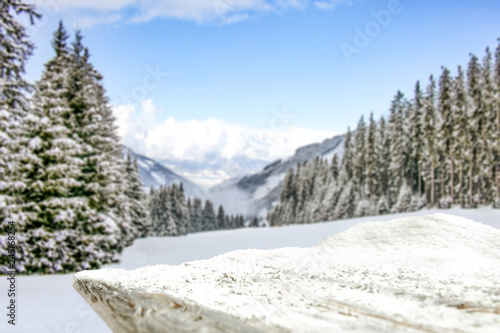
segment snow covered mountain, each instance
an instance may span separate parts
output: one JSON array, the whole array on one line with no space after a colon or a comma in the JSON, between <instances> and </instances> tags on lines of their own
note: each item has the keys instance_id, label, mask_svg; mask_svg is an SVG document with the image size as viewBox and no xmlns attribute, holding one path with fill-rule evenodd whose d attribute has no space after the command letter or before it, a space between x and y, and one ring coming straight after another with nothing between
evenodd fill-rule
<instances>
[{"instance_id":1,"label":"snow covered mountain","mask_svg":"<svg viewBox=\"0 0 500 333\"><path fill-rule=\"evenodd\" d=\"M224 157L219 154L215 153L207 156L201 160L182 160L164 159L158 160L158 162L174 170L178 174L189 179L203 187L209 188L230 179L254 173L262 169L269 162L258 159L253 159L243 155L238 155L230 159Z\"/></svg>"},{"instance_id":2,"label":"snow covered mountain","mask_svg":"<svg viewBox=\"0 0 500 333\"><path fill-rule=\"evenodd\" d=\"M201 199L206 199L207 196L204 190L188 179L176 173L154 160L139 154L124 146L123 150L125 155L130 150L133 157L137 158L140 174L145 187L148 191L152 187L158 187L161 185L171 185L174 183L178 184L182 182L186 196L191 197L195 196Z\"/></svg>"},{"instance_id":3,"label":"snow covered mountain","mask_svg":"<svg viewBox=\"0 0 500 333\"><path fill-rule=\"evenodd\" d=\"M343 152L345 135L338 135L320 142L308 145L298 148L293 156L283 160L278 160L271 163L266 166L259 172L246 176L229 180L208 190L208 194L216 204L222 204L229 213L237 212L249 215L257 215L264 218L269 210L279 201L282 182L288 170L304 160L312 160L317 156L330 160L336 153L340 162Z\"/></svg>"}]
</instances>

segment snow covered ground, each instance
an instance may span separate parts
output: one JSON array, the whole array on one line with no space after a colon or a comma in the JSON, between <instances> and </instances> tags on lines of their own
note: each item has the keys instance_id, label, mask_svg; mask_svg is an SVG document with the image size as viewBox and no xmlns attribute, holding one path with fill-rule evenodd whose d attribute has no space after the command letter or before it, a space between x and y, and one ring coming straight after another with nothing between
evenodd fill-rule
<instances>
[{"instance_id":1,"label":"snow covered ground","mask_svg":"<svg viewBox=\"0 0 500 333\"><path fill-rule=\"evenodd\" d=\"M404 216L418 216L436 213L444 213L465 217L500 229L500 210L483 208L476 210L463 210L459 209L443 210L423 210L418 212L315 224L291 226L279 228L249 229L200 233L178 238L152 238L139 240L131 247L125 250L120 264L106 266L116 268L133 269L148 265L162 264L177 265L187 261L206 259L234 250L245 249L272 249L284 247L310 247L329 236L345 230L361 222L369 221L385 221ZM72 287L73 274L57 276L18 276L17 291L18 289L16 327L8 326L6 315L0 323L0 332L111 332L108 328ZM0 285L0 304L7 306L7 290L6 280L2 277Z\"/></svg>"}]
</instances>

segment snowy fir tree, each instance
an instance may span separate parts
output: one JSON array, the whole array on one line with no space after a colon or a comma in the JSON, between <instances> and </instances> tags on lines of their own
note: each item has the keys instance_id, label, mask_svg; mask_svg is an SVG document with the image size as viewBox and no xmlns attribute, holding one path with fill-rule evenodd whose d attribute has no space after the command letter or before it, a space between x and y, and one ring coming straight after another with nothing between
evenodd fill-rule
<instances>
[{"instance_id":1,"label":"snowy fir tree","mask_svg":"<svg viewBox=\"0 0 500 333\"><path fill-rule=\"evenodd\" d=\"M172 215L171 208L171 202L170 189L165 186L161 186L158 190L151 189L149 201L149 205L151 224L150 236L174 236L178 235L177 229L178 228Z\"/></svg>"},{"instance_id":2,"label":"snowy fir tree","mask_svg":"<svg viewBox=\"0 0 500 333\"><path fill-rule=\"evenodd\" d=\"M203 222L202 230L205 231L216 230L217 228L217 222L213 204L210 200L206 200L205 203L202 213L202 224Z\"/></svg>"},{"instance_id":3,"label":"snowy fir tree","mask_svg":"<svg viewBox=\"0 0 500 333\"><path fill-rule=\"evenodd\" d=\"M170 190L170 209L176 225L178 231L178 235L184 235L188 233L189 227L189 212L185 198L184 194L183 185L181 182L180 185L173 184Z\"/></svg>"},{"instance_id":4,"label":"snowy fir tree","mask_svg":"<svg viewBox=\"0 0 500 333\"><path fill-rule=\"evenodd\" d=\"M390 172L391 176L389 180L388 188L389 188L388 198L391 205L395 204L398 193L398 189L402 187L405 181L406 155L405 157L406 145L405 139L406 139L404 124L404 108L405 100L402 92L398 91L391 104L388 122L391 145Z\"/></svg>"},{"instance_id":5,"label":"snowy fir tree","mask_svg":"<svg viewBox=\"0 0 500 333\"><path fill-rule=\"evenodd\" d=\"M217 229L226 229L226 216L224 212L224 209L222 205L219 205L218 209L217 218L216 216L217 222Z\"/></svg>"},{"instance_id":6,"label":"snowy fir tree","mask_svg":"<svg viewBox=\"0 0 500 333\"><path fill-rule=\"evenodd\" d=\"M144 196L136 164L124 162L111 108L102 85L102 77L89 61L89 50L83 46L81 33L77 32L74 43L69 47L67 33L61 21L52 40L54 55L47 63L30 99L26 97L29 85L22 77L25 61L34 48L28 40L22 25L15 20L14 13L27 15L32 19L38 16L32 6L16 1L3 1L2 6L2 34L6 31L8 35L1 35L2 97L0 108L0 147L2 151L0 163L0 212L2 221L15 220L18 228L17 271L23 273L49 273L66 272L98 267L117 260L117 255L136 238L145 235L148 221L142 203ZM2 252L6 247L3 228L0 240ZM4 261L0 270L6 270Z\"/></svg>"},{"instance_id":7,"label":"snowy fir tree","mask_svg":"<svg viewBox=\"0 0 500 333\"><path fill-rule=\"evenodd\" d=\"M259 227L259 221L257 217L253 217L250 221L248 227L256 228Z\"/></svg>"},{"instance_id":8,"label":"snowy fir tree","mask_svg":"<svg viewBox=\"0 0 500 333\"><path fill-rule=\"evenodd\" d=\"M146 194L144 191L142 182L137 164L137 158L132 159L131 152L128 152L126 160L126 181L125 196L127 197L129 204L129 210L131 221L138 233L138 237L146 237L150 232L151 226L149 222L148 213L147 209L145 208Z\"/></svg>"},{"instance_id":9,"label":"snowy fir tree","mask_svg":"<svg viewBox=\"0 0 500 333\"><path fill-rule=\"evenodd\" d=\"M192 202L192 205L190 209L190 224L189 232L192 233L202 231L203 226L202 215L202 201L198 198L194 198Z\"/></svg>"},{"instance_id":10,"label":"snowy fir tree","mask_svg":"<svg viewBox=\"0 0 500 333\"><path fill-rule=\"evenodd\" d=\"M497 147L493 150L494 156L495 192L495 207L500 208L500 38L499 40L499 44L496 49L495 54L495 63L493 71L494 83L494 87L496 87L496 120L494 128L495 128L493 139L493 147Z\"/></svg>"},{"instance_id":11,"label":"snowy fir tree","mask_svg":"<svg viewBox=\"0 0 500 333\"><path fill-rule=\"evenodd\" d=\"M372 113L370 115L368 131L366 141L366 159L365 166L366 168L365 173L366 177L365 192L368 198L376 197L378 192L379 192L378 187L377 167L376 162L377 158L376 153L376 140L377 126Z\"/></svg>"},{"instance_id":12,"label":"snowy fir tree","mask_svg":"<svg viewBox=\"0 0 500 333\"><path fill-rule=\"evenodd\" d=\"M461 66L458 66L458 72L453 82L452 113L454 126L453 131L454 141L453 139L452 152L454 160L457 167L454 178L456 179L455 188L453 189L455 196L455 200L463 206L471 205L467 195L467 189L470 183L468 178L466 177L468 168L472 165L472 140L470 130L470 123L468 119L468 98L464 81L464 74Z\"/></svg>"},{"instance_id":13,"label":"snowy fir tree","mask_svg":"<svg viewBox=\"0 0 500 333\"><path fill-rule=\"evenodd\" d=\"M414 182L413 187L417 192L418 194L422 194L423 188L422 165L422 159L424 148L423 123L422 119L423 115L423 93L420 86L420 82L417 81L414 92L414 98L412 104L411 113L408 120L409 124L409 129L408 133L410 137L411 147L411 152L410 154L412 178L416 179L415 184Z\"/></svg>"},{"instance_id":14,"label":"snowy fir tree","mask_svg":"<svg viewBox=\"0 0 500 333\"><path fill-rule=\"evenodd\" d=\"M471 55L466 74L459 65L456 77L444 66L437 83L432 75L425 90L416 82L413 99L409 100L399 90L392 101L387 122L383 117L376 123L371 115L368 126L362 116L355 131L348 130L344 140L344 152L340 166L335 158L331 162L316 158L312 161L304 161L288 171L283 182L279 204L266 216L272 226L286 224L305 223L361 216L412 211L425 206L447 208L459 203L462 207L475 207L488 204L500 209L500 188L500 42L493 56L488 48L481 63L476 55Z\"/></svg>"},{"instance_id":15,"label":"snowy fir tree","mask_svg":"<svg viewBox=\"0 0 500 333\"><path fill-rule=\"evenodd\" d=\"M6 226L8 221L13 220L18 221L22 219L22 202L19 194L25 190L26 174L22 171L24 159L29 158L29 152L26 148L26 141L24 123L23 119L30 113L30 103L27 94L32 90L32 86L24 79L25 63L32 54L34 47L27 35L25 26L19 20L27 17L31 24L41 15L35 11L34 6L18 0L0 2L0 224L0 271L4 271L7 260Z\"/></svg>"},{"instance_id":16,"label":"snowy fir tree","mask_svg":"<svg viewBox=\"0 0 500 333\"><path fill-rule=\"evenodd\" d=\"M436 119L437 115L435 97L436 84L432 74L429 79L430 81L426 89L426 94L423 103L423 124L424 146L423 162L425 165L423 174L425 179L425 183L430 185L426 187L427 193L427 199L432 206L435 202L436 192L435 188L436 183L435 179L436 169L438 163L437 136Z\"/></svg>"},{"instance_id":17,"label":"snowy fir tree","mask_svg":"<svg viewBox=\"0 0 500 333\"><path fill-rule=\"evenodd\" d=\"M20 245L23 250L20 271L58 272L75 269L79 262L73 258L86 258L77 244L81 239L86 238L82 223L95 219L97 211L88 209L88 199L77 195L82 183L77 180L81 173L83 162L77 155L82 148L77 140L71 136L72 130L64 120L70 117L71 111L66 98L66 81L70 58L70 53L66 44L68 36L61 22L52 42L56 56L46 63L42 77L36 84L36 90L33 100L33 112L23 120L30 130L26 133L29 138L28 148L35 157L26 169L28 173L26 188L22 195L25 204L23 208L24 219L19 223ZM93 264L94 260L83 261L83 268Z\"/></svg>"},{"instance_id":18,"label":"snowy fir tree","mask_svg":"<svg viewBox=\"0 0 500 333\"><path fill-rule=\"evenodd\" d=\"M452 81L450 71L444 67L439 82L438 112L440 113L438 128L438 141L440 154L441 168L441 178L442 198L440 202L440 206L447 208L454 202L454 158L453 154L454 130L454 120L452 112Z\"/></svg>"}]
</instances>

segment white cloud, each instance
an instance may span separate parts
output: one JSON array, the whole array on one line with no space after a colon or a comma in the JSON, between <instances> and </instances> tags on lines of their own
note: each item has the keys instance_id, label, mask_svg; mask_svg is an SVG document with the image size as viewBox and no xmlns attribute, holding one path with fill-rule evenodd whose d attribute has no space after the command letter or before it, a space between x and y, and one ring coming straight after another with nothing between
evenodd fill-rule
<instances>
[{"instance_id":1,"label":"white cloud","mask_svg":"<svg viewBox=\"0 0 500 333\"><path fill-rule=\"evenodd\" d=\"M41 6L49 8L54 11L59 11L69 9L89 9L99 11L119 10L124 8L127 6L134 5L140 1L134 0L69 0L32 0L27 2L36 4L37 6Z\"/></svg>"},{"instance_id":2,"label":"white cloud","mask_svg":"<svg viewBox=\"0 0 500 333\"><path fill-rule=\"evenodd\" d=\"M320 10L332 10L336 8L339 4L346 3L350 4L351 2L351 0L331 0L329 1L314 1L313 4L315 7L316 8Z\"/></svg>"},{"instance_id":3,"label":"white cloud","mask_svg":"<svg viewBox=\"0 0 500 333\"><path fill-rule=\"evenodd\" d=\"M115 13L110 13L112 14L108 14L93 16L86 15L80 16L76 22L76 27L82 29L90 28L99 24L106 23L113 23L122 21L123 18L121 14Z\"/></svg>"},{"instance_id":4,"label":"white cloud","mask_svg":"<svg viewBox=\"0 0 500 333\"><path fill-rule=\"evenodd\" d=\"M279 129L271 130L274 124L270 123L269 128L253 128L226 122L222 120L213 118L202 120L177 121L172 116L160 121L157 118L158 110L150 99L142 102L142 110L136 110L134 106L122 105L113 108L122 142L139 153L155 159L167 159L175 161L190 161L209 162L213 156L219 156L230 160L237 156L244 156L254 159L271 161L280 158L288 157L294 153L295 149L306 144L321 141L336 134L331 131L321 131L303 128L296 126L274 126Z\"/></svg>"},{"instance_id":5,"label":"white cloud","mask_svg":"<svg viewBox=\"0 0 500 333\"><path fill-rule=\"evenodd\" d=\"M278 12L293 9L302 9L308 1L304 0L108 0L104 1L100 0L31 0L31 2L46 9L51 13L84 10L89 10L93 12L93 20L83 16L85 22L81 26L87 26L91 23L96 24L100 22L115 22L111 18L115 19L120 16L122 22L146 22L159 17L193 20L199 23L216 20L224 22L228 24L246 19L252 14L271 12Z\"/></svg>"}]
</instances>

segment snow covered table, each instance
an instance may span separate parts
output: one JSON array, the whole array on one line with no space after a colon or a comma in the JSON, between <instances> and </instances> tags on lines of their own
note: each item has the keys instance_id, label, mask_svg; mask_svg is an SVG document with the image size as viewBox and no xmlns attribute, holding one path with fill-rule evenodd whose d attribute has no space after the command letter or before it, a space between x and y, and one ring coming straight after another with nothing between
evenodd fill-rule
<instances>
[{"instance_id":1,"label":"snow covered table","mask_svg":"<svg viewBox=\"0 0 500 333\"><path fill-rule=\"evenodd\" d=\"M331 236L310 248L286 248L274 250L248 250L232 252L209 260L188 262L178 266L150 266L130 271L111 269L78 272L72 284L114 332L403 332L500 332L500 230L462 218L441 214L423 217L409 217L386 222L362 223L342 233Z\"/></svg>"}]
</instances>

